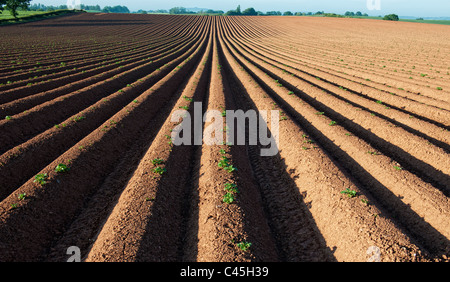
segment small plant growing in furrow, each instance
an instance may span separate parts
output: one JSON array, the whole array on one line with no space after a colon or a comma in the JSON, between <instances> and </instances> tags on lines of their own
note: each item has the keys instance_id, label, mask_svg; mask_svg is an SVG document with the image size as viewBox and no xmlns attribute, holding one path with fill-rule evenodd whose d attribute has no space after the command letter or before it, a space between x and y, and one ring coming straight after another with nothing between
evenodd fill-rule
<instances>
[{"instance_id":1,"label":"small plant growing in furrow","mask_svg":"<svg viewBox=\"0 0 450 282\"><path fill-rule=\"evenodd\" d=\"M152 162L154 165L158 164L162 164L163 162L163 160L158 158L156 158L152 160Z\"/></svg>"},{"instance_id":2,"label":"small plant growing in furrow","mask_svg":"<svg viewBox=\"0 0 450 282\"><path fill-rule=\"evenodd\" d=\"M153 169L152 168L152 172L162 175L163 174L167 171L165 168L157 167Z\"/></svg>"},{"instance_id":3,"label":"small plant growing in furrow","mask_svg":"<svg viewBox=\"0 0 450 282\"><path fill-rule=\"evenodd\" d=\"M18 195L18 199L20 200L24 200L26 197L26 193L22 193Z\"/></svg>"},{"instance_id":4,"label":"small plant growing in furrow","mask_svg":"<svg viewBox=\"0 0 450 282\"><path fill-rule=\"evenodd\" d=\"M224 188L226 191L234 193L238 193L239 192L236 184L232 183L225 183Z\"/></svg>"},{"instance_id":5,"label":"small plant growing in furrow","mask_svg":"<svg viewBox=\"0 0 450 282\"><path fill-rule=\"evenodd\" d=\"M223 202L228 204L232 204L235 200L235 195L229 192L228 192L224 195L223 200Z\"/></svg>"},{"instance_id":6,"label":"small plant growing in furrow","mask_svg":"<svg viewBox=\"0 0 450 282\"><path fill-rule=\"evenodd\" d=\"M356 196L356 191L352 190L349 188L345 189L347 190L341 191L342 194L346 194L349 198L352 198Z\"/></svg>"},{"instance_id":7,"label":"small plant growing in furrow","mask_svg":"<svg viewBox=\"0 0 450 282\"><path fill-rule=\"evenodd\" d=\"M66 165L61 163L60 165L59 163L57 167L56 165L55 172L62 173L67 172L71 169Z\"/></svg>"},{"instance_id":8,"label":"small plant growing in furrow","mask_svg":"<svg viewBox=\"0 0 450 282\"><path fill-rule=\"evenodd\" d=\"M48 175L49 174L45 173L43 174L38 174L36 175L34 180L33 182L37 183L43 186L44 185L47 183Z\"/></svg>"},{"instance_id":9,"label":"small plant growing in furrow","mask_svg":"<svg viewBox=\"0 0 450 282\"><path fill-rule=\"evenodd\" d=\"M237 243L237 247L243 251L246 252L244 251L248 251L252 244L252 243L244 241L243 242Z\"/></svg>"}]
</instances>

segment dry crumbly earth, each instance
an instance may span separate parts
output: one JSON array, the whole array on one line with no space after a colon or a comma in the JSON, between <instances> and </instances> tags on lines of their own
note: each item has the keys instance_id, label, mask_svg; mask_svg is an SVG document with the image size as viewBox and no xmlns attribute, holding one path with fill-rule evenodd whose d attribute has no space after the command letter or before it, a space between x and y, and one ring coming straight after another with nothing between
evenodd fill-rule
<instances>
[{"instance_id":1,"label":"dry crumbly earth","mask_svg":"<svg viewBox=\"0 0 450 282\"><path fill-rule=\"evenodd\" d=\"M0 243L0 261L66 261L69 246L78 246L84 261L210 261L214 262L397 261L447 261L450 254L450 155L450 26L369 20L301 17L233 17L104 14L79 14L60 18L0 28L0 51ZM270 117L257 123L279 139L275 156L261 156L264 145L251 143L247 135L246 145L209 145L192 138L192 145L175 146L171 134L182 121L173 118L175 113L183 108L193 117L209 110L278 111L278 132ZM198 123L192 118L190 126L208 128L216 119ZM67 165L68 171L54 171L59 164ZM224 161L235 171L228 171L222 166ZM256 129L246 123L247 131ZM44 175L40 184L35 178Z\"/></svg>"}]
</instances>

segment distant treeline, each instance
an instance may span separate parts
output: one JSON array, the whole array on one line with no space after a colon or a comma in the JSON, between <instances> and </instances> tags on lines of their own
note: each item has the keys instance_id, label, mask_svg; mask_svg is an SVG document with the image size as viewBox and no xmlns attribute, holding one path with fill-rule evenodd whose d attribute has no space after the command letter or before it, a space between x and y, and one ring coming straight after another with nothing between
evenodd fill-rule
<instances>
[{"instance_id":1,"label":"distant treeline","mask_svg":"<svg viewBox=\"0 0 450 282\"><path fill-rule=\"evenodd\" d=\"M130 13L130 10L125 6L106 6L102 8L98 5L86 5L82 4L76 9L84 10L97 11L107 13ZM28 7L28 10L35 11L51 11L68 9L70 8L66 5L52 6L53 5L47 6L39 3L37 4L33 4Z\"/></svg>"},{"instance_id":2,"label":"distant treeline","mask_svg":"<svg viewBox=\"0 0 450 282\"><path fill-rule=\"evenodd\" d=\"M167 12L170 14L224 14L224 12L220 10L211 10L213 9L205 10L201 10L197 12L191 11L186 8L182 7L173 7Z\"/></svg>"},{"instance_id":3,"label":"distant treeline","mask_svg":"<svg viewBox=\"0 0 450 282\"><path fill-rule=\"evenodd\" d=\"M134 13L147 14L151 13L166 14L186 14L209 15L219 15L262 16L312 16L335 17L368 17L369 15L359 11L355 12L347 11L344 15L333 13L327 13L323 11L313 12L271 11L264 12L255 10L254 8L248 8L242 11L240 5L236 9L225 12L221 10L203 9L190 9L183 7L174 7L168 10L163 9L155 10L143 10L141 9L136 12L131 12ZM131 13L129 9L125 6L106 6L102 8L98 5L87 5L81 4L77 9L88 11L92 11L108 13ZM51 11L68 9L68 5L48 6L41 4L33 4L28 7L28 10L37 11ZM386 19L391 20L399 20L389 15L384 18Z\"/></svg>"},{"instance_id":4,"label":"distant treeline","mask_svg":"<svg viewBox=\"0 0 450 282\"><path fill-rule=\"evenodd\" d=\"M226 15L230 15L234 16L238 15L247 16L313 16L317 15L329 17L368 17L369 15L365 13L364 14L361 11L353 12L348 11L343 15L332 13L327 13L323 11L314 12L301 12L283 11L285 12L277 11L266 11L268 12L257 11L253 8L248 8L242 11L240 5L234 10L230 10L226 12L219 10L202 10L195 12L183 7L174 7L168 11L164 10L159 10L160 13L179 14L207 14ZM148 12L154 12L153 10Z\"/></svg>"},{"instance_id":5,"label":"distant treeline","mask_svg":"<svg viewBox=\"0 0 450 282\"><path fill-rule=\"evenodd\" d=\"M4 25L22 22L28 22L43 19L49 18L54 16L58 16L76 13L81 11L77 10L56 10L52 11L49 11L37 14L24 15L19 17L11 18L0 19L0 25Z\"/></svg>"}]
</instances>

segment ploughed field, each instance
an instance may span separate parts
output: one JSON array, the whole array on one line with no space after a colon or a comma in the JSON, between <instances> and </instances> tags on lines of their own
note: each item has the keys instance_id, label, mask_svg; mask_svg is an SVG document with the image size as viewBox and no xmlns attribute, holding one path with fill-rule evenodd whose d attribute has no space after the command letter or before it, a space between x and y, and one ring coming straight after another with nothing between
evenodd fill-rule
<instances>
[{"instance_id":1,"label":"ploughed field","mask_svg":"<svg viewBox=\"0 0 450 282\"><path fill-rule=\"evenodd\" d=\"M296 17L229 17L99 14L79 14L60 18L0 28L0 125L0 261L66 261L76 246L83 261L423 261L448 260L450 231L450 155L450 26L368 20ZM231 145L227 142L216 144L174 145L172 133L179 121L172 119L178 109L197 117L209 110L240 110L246 112L279 111L277 132L271 119L259 123L278 135L278 154L263 157L264 144ZM212 120L200 124L206 129Z\"/></svg>"}]
</instances>

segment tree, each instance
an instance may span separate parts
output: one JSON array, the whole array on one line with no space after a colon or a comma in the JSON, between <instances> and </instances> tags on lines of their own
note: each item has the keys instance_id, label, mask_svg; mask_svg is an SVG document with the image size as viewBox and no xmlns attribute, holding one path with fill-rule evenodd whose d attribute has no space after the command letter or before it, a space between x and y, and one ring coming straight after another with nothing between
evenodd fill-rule
<instances>
[{"instance_id":1,"label":"tree","mask_svg":"<svg viewBox=\"0 0 450 282\"><path fill-rule=\"evenodd\" d=\"M249 8L245 9L242 13L242 15L253 16L257 15L257 13L255 9L253 8Z\"/></svg>"},{"instance_id":2,"label":"tree","mask_svg":"<svg viewBox=\"0 0 450 282\"><path fill-rule=\"evenodd\" d=\"M283 14L279 11L269 11L265 14L269 16L277 15L281 15Z\"/></svg>"},{"instance_id":3,"label":"tree","mask_svg":"<svg viewBox=\"0 0 450 282\"><path fill-rule=\"evenodd\" d=\"M362 16L362 12L358 11L357 11L355 15L358 16Z\"/></svg>"},{"instance_id":4,"label":"tree","mask_svg":"<svg viewBox=\"0 0 450 282\"><path fill-rule=\"evenodd\" d=\"M282 14L285 16L291 16L294 14L290 11L287 11Z\"/></svg>"},{"instance_id":5,"label":"tree","mask_svg":"<svg viewBox=\"0 0 450 282\"><path fill-rule=\"evenodd\" d=\"M231 10L226 13L226 15L234 16L238 15L242 15L240 6L239 4L236 10Z\"/></svg>"},{"instance_id":6,"label":"tree","mask_svg":"<svg viewBox=\"0 0 450 282\"><path fill-rule=\"evenodd\" d=\"M388 14L390 15L385 15L383 18L383 20L395 21L399 21L399 19L398 15L394 14Z\"/></svg>"},{"instance_id":7,"label":"tree","mask_svg":"<svg viewBox=\"0 0 450 282\"><path fill-rule=\"evenodd\" d=\"M20 8L24 9L24 10L28 8L31 0L0 0L0 9L1 11L5 8L10 11L10 13L13 17L17 19L18 14L17 9Z\"/></svg>"},{"instance_id":8,"label":"tree","mask_svg":"<svg viewBox=\"0 0 450 282\"><path fill-rule=\"evenodd\" d=\"M107 13L130 13L129 9L125 6L121 6L119 5L117 6L112 7L110 6L105 6L102 10L102 12Z\"/></svg>"},{"instance_id":9,"label":"tree","mask_svg":"<svg viewBox=\"0 0 450 282\"><path fill-rule=\"evenodd\" d=\"M183 7L174 7L170 9L169 12L171 14L185 14L187 13L187 9Z\"/></svg>"},{"instance_id":10,"label":"tree","mask_svg":"<svg viewBox=\"0 0 450 282\"><path fill-rule=\"evenodd\" d=\"M238 15L236 11L237 10L230 10L224 14L230 16L234 16Z\"/></svg>"},{"instance_id":11,"label":"tree","mask_svg":"<svg viewBox=\"0 0 450 282\"><path fill-rule=\"evenodd\" d=\"M345 14L345 16L351 17L355 16L355 13L353 12L347 11Z\"/></svg>"}]
</instances>

